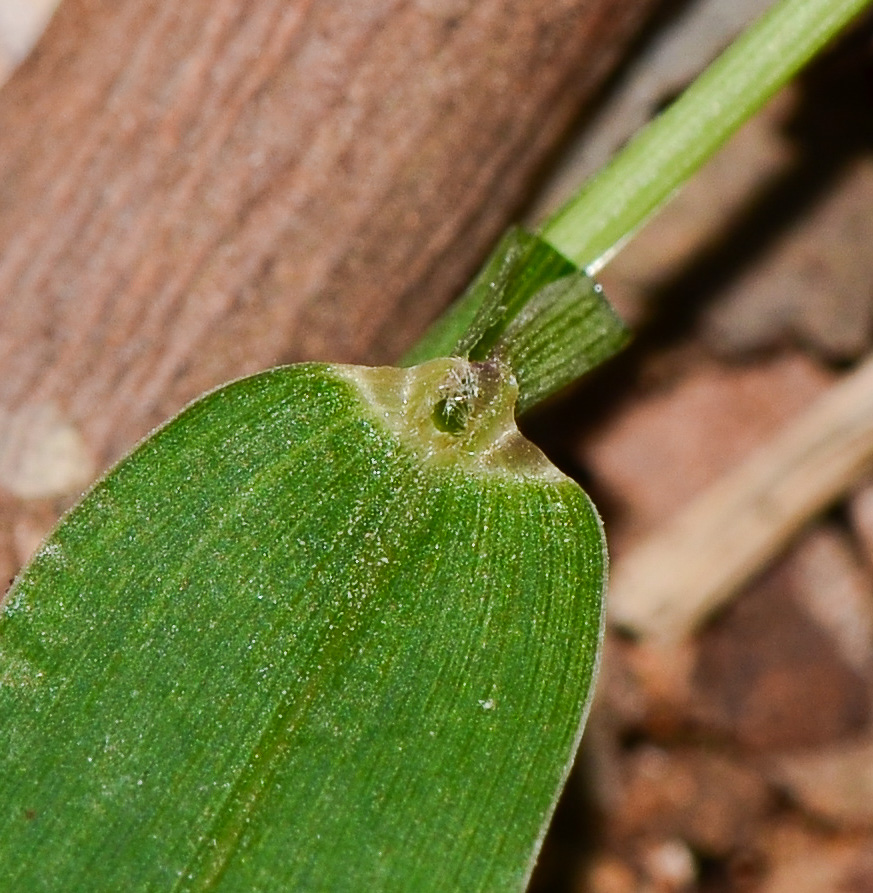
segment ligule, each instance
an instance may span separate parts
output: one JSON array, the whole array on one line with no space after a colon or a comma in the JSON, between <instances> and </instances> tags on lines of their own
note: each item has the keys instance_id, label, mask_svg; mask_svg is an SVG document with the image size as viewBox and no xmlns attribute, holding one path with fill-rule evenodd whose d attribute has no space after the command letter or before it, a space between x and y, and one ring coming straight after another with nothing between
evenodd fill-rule
<instances>
[{"instance_id":1,"label":"ligule","mask_svg":"<svg viewBox=\"0 0 873 893\"><path fill-rule=\"evenodd\" d=\"M508 364L517 379L519 390L517 410L520 414L588 372L622 348L629 338L627 329L592 278L538 236L517 227L507 232L467 291L406 358L405 362L420 362L438 355L459 356L481 361L493 357ZM456 419L445 421L449 425L458 423Z\"/></svg>"}]
</instances>

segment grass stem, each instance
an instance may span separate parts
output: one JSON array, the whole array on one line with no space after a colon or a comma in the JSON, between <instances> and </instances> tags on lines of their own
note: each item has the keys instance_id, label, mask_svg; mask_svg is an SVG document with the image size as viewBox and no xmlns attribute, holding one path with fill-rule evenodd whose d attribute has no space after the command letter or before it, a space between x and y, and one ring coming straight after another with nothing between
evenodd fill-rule
<instances>
[{"instance_id":1,"label":"grass stem","mask_svg":"<svg viewBox=\"0 0 873 893\"><path fill-rule=\"evenodd\" d=\"M780 0L735 41L672 105L642 131L541 228L541 237L590 274L596 273L661 205L726 142L729 137L856 16L869 6L872 0Z\"/></svg>"}]
</instances>

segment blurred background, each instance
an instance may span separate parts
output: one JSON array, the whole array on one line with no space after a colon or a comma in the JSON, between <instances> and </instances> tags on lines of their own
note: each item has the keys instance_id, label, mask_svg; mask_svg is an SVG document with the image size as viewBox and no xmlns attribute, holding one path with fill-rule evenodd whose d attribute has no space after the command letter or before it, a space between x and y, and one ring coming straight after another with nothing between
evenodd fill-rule
<instances>
[{"instance_id":1,"label":"blurred background","mask_svg":"<svg viewBox=\"0 0 873 893\"><path fill-rule=\"evenodd\" d=\"M625 354L523 423L529 435L589 490L604 516L613 555L615 618L608 637L599 690L576 769L560 805L533 882L537 893L672 893L750 891L765 893L873 892L873 408L839 389L864 367L873 339L873 34L869 19L843 38L745 128L601 273L603 287L637 333ZM531 181L521 211L530 224L540 220L664 106L768 3L762 0L690 0L659 5L602 88ZM0 0L0 80L9 77L37 40L55 5L41 0ZM13 530L17 561L23 561L64 503L38 491L35 506ZM778 512L766 501L798 467L803 474ZM703 539L664 536L685 514ZM737 562L745 536L763 545ZM708 561L692 575L680 571L700 554ZM0 468L13 462L11 446L0 443ZM769 477L748 472L750 462L766 465ZM60 436L51 418L39 429ZM817 449L826 458L803 465Z\"/></svg>"}]
</instances>

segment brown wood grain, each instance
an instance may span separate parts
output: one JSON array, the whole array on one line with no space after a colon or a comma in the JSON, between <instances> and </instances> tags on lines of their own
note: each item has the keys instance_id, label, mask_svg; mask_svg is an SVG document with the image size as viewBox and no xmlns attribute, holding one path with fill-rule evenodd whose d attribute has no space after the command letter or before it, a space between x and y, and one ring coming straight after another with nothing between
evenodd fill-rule
<instances>
[{"instance_id":1,"label":"brown wood grain","mask_svg":"<svg viewBox=\"0 0 873 893\"><path fill-rule=\"evenodd\" d=\"M579 108L609 72L656 0L376 0L321 3L304 0L65 0L36 51L0 93L0 573L11 573L58 511L90 478L188 400L227 379L277 363L309 359L384 362L397 355L460 287L527 194L532 178Z\"/></svg>"}]
</instances>

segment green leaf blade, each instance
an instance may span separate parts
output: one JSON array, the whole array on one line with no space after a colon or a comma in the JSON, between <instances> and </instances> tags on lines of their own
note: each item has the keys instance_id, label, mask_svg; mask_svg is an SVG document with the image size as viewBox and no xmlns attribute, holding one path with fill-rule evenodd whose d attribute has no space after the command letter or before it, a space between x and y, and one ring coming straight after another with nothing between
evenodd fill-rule
<instances>
[{"instance_id":1,"label":"green leaf blade","mask_svg":"<svg viewBox=\"0 0 873 893\"><path fill-rule=\"evenodd\" d=\"M306 366L275 370L217 391L192 406L111 473L64 522L13 589L0 623L0 804L0 859L12 887L31 890L371 890L520 889L572 755L596 664L605 558L599 522L586 496L507 426L513 389L499 369L478 370L488 406L477 408L469 439L427 428L434 401L464 378L471 364L447 360L409 371Z\"/></svg>"}]
</instances>

